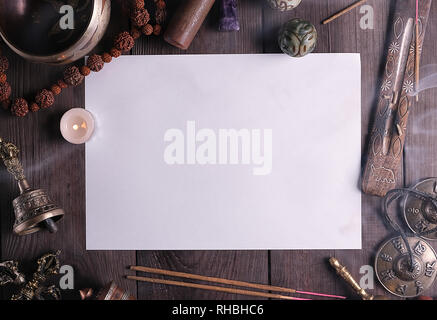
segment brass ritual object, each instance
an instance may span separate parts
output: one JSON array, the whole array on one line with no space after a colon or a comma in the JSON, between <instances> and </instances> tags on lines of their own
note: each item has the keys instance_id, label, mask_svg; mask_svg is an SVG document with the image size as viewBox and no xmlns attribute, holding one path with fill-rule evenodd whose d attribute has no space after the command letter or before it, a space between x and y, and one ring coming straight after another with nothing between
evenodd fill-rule
<instances>
[{"instance_id":1,"label":"brass ritual object","mask_svg":"<svg viewBox=\"0 0 437 320\"><path fill-rule=\"evenodd\" d=\"M25 59L33 62L55 64L68 64L85 56L97 45L104 35L110 20L111 8L111 0L105 0L25 0L15 1L7 0L0 0L0 36L13 51ZM69 21L70 25L64 27L63 22ZM69 6L73 11L68 10Z\"/></svg>"},{"instance_id":2,"label":"brass ritual object","mask_svg":"<svg viewBox=\"0 0 437 320\"><path fill-rule=\"evenodd\" d=\"M13 200L13 205L15 216L15 222L13 228L14 233L18 235L27 235L39 231L44 228L48 229L52 234L58 230L55 222L63 217L64 211L52 201L44 190L40 189L32 189L25 177L23 168L18 158L19 149L14 144L6 142L0 137L0 157L3 161L9 173L14 177L18 184L21 195Z\"/></svg>"},{"instance_id":3,"label":"brass ritual object","mask_svg":"<svg viewBox=\"0 0 437 320\"><path fill-rule=\"evenodd\" d=\"M339 276L343 278L348 285L360 296L362 300L387 300L387 297L383 296L375 296L368 293L363 289L362 289L358 283L352 276L345 266L342 265L336 258L332 257L329 260L330 265L334 268Z\"/></svg>"},{"instance_id":4,"label":"brass ritual object","mask_svg":"<svg viewBox=\"0 0 437 320\"><path fill-rule=\"evenodd\" d=\"M60 300L61 296L60 294L60 290L54 285L47 287L43 285L48 278L53 275L59 274L60 267L60 263L59 259L60 251L55 252L57 253L49 253L44 255L38 259L37 264L38 265L37 270L33 275L32 279L26 283L26 284L19 292L19 293L12 296L11 300L45 300L48 298L56 300Z\"/></svg>"},{"instance_id":5,"label":"brass ritual object","mask_svg":"<svg viewBox=\"0 0 437 320\"><path fill-rule=\"evenodd\" d=\"M374 123L369 135L369 143L366 162L363 172L362 181L362 190L366 193L383 197L389 191L402 185L402 177L401 162L406 134L408 117L414 97L416 78L416 63L420 57L415 56L421 54L430 8L432 0L421 0L418 15L418 35L414 38L416 19L416 0L397 0L393 24L391 28L386 65L380 91ZM419 50L416 50L416 39Z\"/></svg>"},{"instance_id":6,"label":"brass ritual object","mask_svg":"<svg viewBox=\"0 0 437 320\"><path fill-rule=\"evenodd\" d=\"M98 292L95 299L98 300L136 300L129 292L125 290L120 287L113 281L109 283L103 288Z\"/></svg>"},{"instance_id":7,"label":"brass ritual object","mask_svg":"<svg viewBox=\"0 0 437 320\"><path fill-rule=\"evenodd\" d=\"M413 259L411 264L408 251L403 239L399 236L389 240L381 246L376 255L375 264L375 272L378 279L384 287L387 290L394 295L405 298L412 298L420 295L432 285L436 277L437 257L433 248L423 239L416 237L406 237L408 243L412 250Z\"/></svg>"},{"instance_id":8,"label":"brass ritual object","mask_svg":"<svg viewBox=\"0 0 437 320\"><path fill-rule=\"evenodd\" d=\"M428 178L416 184L413 189L417 190L426 194L430 199L416 195L406 195L403 207L405 221L410 229L415 233L422 233L437 228L437 178ZM423 238L431 240L437 240L437 232L434 233L423 235Z\"/></svg>"},{"instance_id":9,"label":"brass ritual object","mask_svg":"<svg viewBox=\"0 0 437 320\"><path fill-rule=\"evenodd\" d=\"M25 281L25 278L23 274L19 272L18 266L18 262L14 261L6 261L1 263L0 264L0 286L1 286L8 284L22 285Z\"/></svg>"}]
</instances>

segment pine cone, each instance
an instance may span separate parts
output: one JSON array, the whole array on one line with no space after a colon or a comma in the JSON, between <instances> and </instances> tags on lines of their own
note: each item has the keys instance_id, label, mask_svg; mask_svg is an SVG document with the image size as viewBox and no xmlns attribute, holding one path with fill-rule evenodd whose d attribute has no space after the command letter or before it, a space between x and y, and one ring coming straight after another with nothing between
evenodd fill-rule
<instances>
[{"instance_id":1,"label":"pine cone","mask_svg":"<svg viewBox=\"0 0 437 320\"><path fill-rule=\"evenodd\" d=\"M127 31L120 33L115 39L114 45L116 49L117 49L123 52L128 51L130 51L133 47L135 43L134 40L130 34Z\"/></svg>"},{"instance_id":2,"label":"pine cone","mask_svg":"<svg viewBox=\"0 0 437 320\"><path fill-rule=\"evenodd\" d=\"M148 12L145 8L139 8L141 9L136 9L132 10L131 14L131 18L130 16L133 25L139 27L141 27L148 23L150 19L150 16Z\"/></svg>"},{"instance_id":3,"label":"pine cone","mask_svg":"<svg viewBox=\"0 0 437 320\"><path fill-rule=\"evenodd\" d=\"M92 54L92 55L88 57L87 61L87 65L90 69L91 70L95 72L98 72L103 69L104 65L104 63L101 56L96 54Z\"/></svg>"},{"instance_id":4,"label":"pine cone","mask_svg":"<svg viewBox=\"0 0 437 320\"><path fill-rule=\"evenodd\" d=\"M4 82L6 83L0 83L0 101L2 101L6 100L10 97L11 93L11 88L8 82Z\"/></svg>"},{"instance_id":5,"label":"pine cone","mask_svg":"<svg viewBox=\"0 0 437 320\"><path fill-rule=\"evenodd\" d=\"M54 101L54 96L52 92L46 89L43 89L36 95L35 100L35 101L41 109L45 109L48 108L53 105Z\"/></svg>"},{"instance_id":6,"label":"pine cone","mask_svg":"<svg viewBox=\"0 0 437 320\"><path fill-rule=\"evenodd\" d=\"M16 98L11 107L11 112L15 115L19 117L23 117L27 115L29 111L29 109L28 104L26 100L22 98Z\"/></svg>"},{"instance_id":7,"label":"pine cone","mask_svg":"<svg viewBox=\"0 0 437 320\"><path fill-rule=\"evenodd\" d=\"M84 78L84 76L80 73L79 69L75 66L69 66L64 72L64 80L66 84L73 86L77 86L81 84Z\"/></svg>"},{"instance_id":8,"label":"pine cone","mask_svg":"<svg viewBox=\"0 0 437 320\"><path fill-rule=\"evenodd\" d=\"M2 73L6 72L6 71L9 67L9 62L7 58L8 57L2 56L0 56L0 73Z\"/></svg>"}]
</instances>

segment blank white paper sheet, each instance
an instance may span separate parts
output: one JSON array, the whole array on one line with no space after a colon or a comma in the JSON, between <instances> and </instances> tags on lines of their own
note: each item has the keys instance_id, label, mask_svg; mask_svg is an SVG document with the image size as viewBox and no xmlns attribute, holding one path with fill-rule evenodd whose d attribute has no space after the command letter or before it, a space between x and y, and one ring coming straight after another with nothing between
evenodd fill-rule
<instances>
[{"instance_id":1,"label":"blank white paper sheet","mask_svg":"<svg viewBox=\"0 0 437 320\"><path fill-rule=\"evenodd\" d=\"M253 55L185 55L163 56L122 56L98 73L94 73L86 78L86 108L94 115L97 127L93 139L86 144L86 236L88 250L306 249L361 249L361 194L358 188L361 150L361 71L359 54L312 54L296 60L283 54L257 54Z\"/></svg>"}]
</instances>

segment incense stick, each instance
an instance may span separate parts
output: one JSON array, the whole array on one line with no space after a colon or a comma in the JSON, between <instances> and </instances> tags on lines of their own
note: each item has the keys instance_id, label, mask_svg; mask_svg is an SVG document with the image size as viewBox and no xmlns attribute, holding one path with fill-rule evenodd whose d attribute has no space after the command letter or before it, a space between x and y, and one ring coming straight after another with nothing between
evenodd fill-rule
<instances>
[{"instance_id":1,"label":"incense stick","mask_svg":"<svg viewBox=\"0 0 437 320\"><path fill-rule=\"evenodd\" d=\"M367 1L368 0L360 0L347 7L339 12L326 19L323 22L322 20L322 24L327 24L338 18L348 12L359 6Z\"/></svg>"},{"instance_id":2,"label":"incense stick","mask_svg":"<svg viewBox=\"0 0 437 320\"><path fill-rule=\"evenodd\" d=\"M415 65L416 85L416 92L417 90L416 97L416 102L420 101L419 100L419 92L420 70L420 57L419 36L419 0L416 0L416 35L415 56Z\"/></svg>"},{"instance_id":3,"label":"incense stick","mask_svg":"<svg viewBox=\"0 0 437 320\"><path fill-rule=\"evenodd\" d=\"M127 279L146 282L186 287L206 290L222 292L242 295L262 297L267 298L271 298L285 300L312 300L310 299L300 298L289 296L282 295L278 294L266 293L255 291L231 288L215 286L199 284L178 281L168 280L153 278L134 276L127 276Z\"/></svg>"},{"instance_id":4,"label":"incense stick","mask_svg":"<svg viewBox=\"0 0 437 320\"><path fill-rule=\"evenodd\" d=\"M255 289L272 291L290 293L296 294L301 294L325 297L342 299L346 299L346 297L334 295L295 290L294 289L255 283L212 277L193 274L186 273L154 268L145 267L141 266L131 266L130 268L131 270L163 275L171 276L190 279L212 282L243 287L253 288Z\"/></svg>"}]
</instances>

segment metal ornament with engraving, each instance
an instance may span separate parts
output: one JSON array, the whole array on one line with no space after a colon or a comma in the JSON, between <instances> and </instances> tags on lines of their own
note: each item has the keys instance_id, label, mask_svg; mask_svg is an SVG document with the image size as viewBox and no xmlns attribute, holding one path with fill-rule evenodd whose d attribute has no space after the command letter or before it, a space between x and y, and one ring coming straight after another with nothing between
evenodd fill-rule
<instances>
[{"instance_id":1,"label":"metal ornament with engraving","mask_svg":"<svg viewBox=\"0 0 437 320\"><path fill-rule=\"evenodd\" d=\"M404 215L406 223L411 230L416 233L420 233L437 228L437 209L431 201L426 199L422 199L413 195L409 195L405 197L404 208ZM437 178L429 178L417 183L413 188L426 194L433 198L437 201ZM436 240L437 238L437 232L424 236L425 239Z\"/></svg>"},{"instance_id":2,"label":"metal ornament with engraving","mask_svg":"<svg viewBox=\"0 0 437 320\"><path fill-rule=\"evenodd\" d=\"M386 290L397 296L407 298L415 297L420 295L432 285L436 277L437 257L433 248L425 241L416 237L408 237L407 240L411 248L413 255L413 265L411 269L410 264L410 258L405 244L401 236L391 239L382 245L382 247L378 250L375 261L375 271L378 279Z\"/></svg>"}]
</instances>

